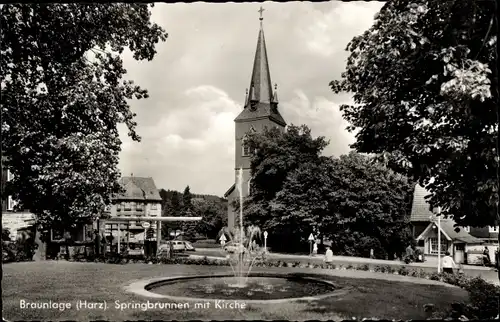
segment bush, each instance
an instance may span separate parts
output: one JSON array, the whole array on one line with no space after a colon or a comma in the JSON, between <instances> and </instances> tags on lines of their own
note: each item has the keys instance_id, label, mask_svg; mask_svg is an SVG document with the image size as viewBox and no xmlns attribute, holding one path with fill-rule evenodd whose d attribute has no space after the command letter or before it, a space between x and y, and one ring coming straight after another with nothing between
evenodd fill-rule
<instances>
[{"instance_id":1,"label":"bush","mask_svg":"<svg viewBox=\"0 0 500 322\"><path fill-rule=\"evenodd\" d=\"M3 263L29 261L31 261L36 250L37 246L32 238L24 240L8 241L2 241L2 251Z\"/></svg>"},{"instance_id":2,"label":"bush","mask_svg":"<svg viewBox=\"0 0 500 322\"><path fill-rule=\"evenodd\" d=\"M441 274L440 274L436 272L433 272L428 275L428 279L436 281L439 281L441 278Z\"/></svg>"},{"instance_id":3,"label":"bush","mask_svg":"<svg viewBox=\"0 0 500 322\"><path fill-rule=\"evenodd\" d=\"M469 296L471 303L473 307L477 308L478 319L490 319L495 317L499 314L498 309L498 301L500 294L500 287L489 283L479 277L476 277L469 280L465 283L464 288L469 292Z\"/></svg>"},{"instance_id":4,"label":"bush","mask_svg":"<svg viewBox=\"0 0 500 322\"><path fill-rule=\"evenodd\" d=\"M402 266L401 266L398 271L399 275L401 275L406 276L410 274L410 271L406 268L408 267Z\"/></svg>"},{"instance_id":5,"label":"bush","mask_svg":"<svg viewBox=\"0 0 500 322\"><path fill-rule=\"evenodd\" d=\"M366 264L362 265L357 267L358 270L367 271L369 270L369 266Z\"/></svg>"}]
</instances>

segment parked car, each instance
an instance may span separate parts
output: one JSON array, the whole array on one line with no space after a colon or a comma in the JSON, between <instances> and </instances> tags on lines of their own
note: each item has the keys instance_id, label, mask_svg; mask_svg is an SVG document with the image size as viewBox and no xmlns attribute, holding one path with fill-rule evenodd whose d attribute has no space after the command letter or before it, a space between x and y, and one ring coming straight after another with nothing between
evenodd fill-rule
<instances>
[{"instance_id":1,"label":"parked car","mask_svg":"<svg viewBox=\"0 0 500 322\"><path fill-rule=\"evenodd\" d=\"M196 250L194 246L188 241L178 240L174 240L170 241L166 241L164 244L160 245L160 251L164 248L170 247L170 244L172 244L172 249L173 247L174 252L191 251L195 251Z\"/></svg>"},{"instance_id":2,"label":"parked car","mask_svg":"<svg viewBox=\"0 0 500 322\"><path fill-rule=\"evenodd\" d=\"M244 246L240 243L232 242L230 242L226 244L223 249L227 252L230 253L244 253L246 250Z\"/></svg>"}]
</instances>

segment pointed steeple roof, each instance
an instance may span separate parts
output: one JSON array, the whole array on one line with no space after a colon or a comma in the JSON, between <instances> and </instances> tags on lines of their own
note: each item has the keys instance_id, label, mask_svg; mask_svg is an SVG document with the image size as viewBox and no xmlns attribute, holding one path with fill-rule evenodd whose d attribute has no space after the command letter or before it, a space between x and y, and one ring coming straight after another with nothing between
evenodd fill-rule
<instances>
[{"instance_id":1,"label":"pointed steeple roof","mask_svg":"<svg viewBox=\"0 0 500 322\"><path fill-rule=\"evenodd\" d=\"M272 99L272 86L270 74L267 54L264 33L262 23L259 32L256 51L254 61L252 75L250 85L250 96L255 102L266 103L270 103Z\"/></svg>"},{"instance_id":2,"label":"pointed steeple roof","mask_svg":"<svg viewBox=\"0 0 500 322\"><path fill-rule=\"evenodd\" d=\"M268 60L265 40L262 22L262 13L263 9L258 10L261 14L260 21L260 27L254 61L248 96L248 99L246 100L244 109L234 121L243 121L251 119L268 117L282 126L286 126L286 123L280 114L277 109L277 98L275 93L273 93Z\"/></svg>"}]
</instances>

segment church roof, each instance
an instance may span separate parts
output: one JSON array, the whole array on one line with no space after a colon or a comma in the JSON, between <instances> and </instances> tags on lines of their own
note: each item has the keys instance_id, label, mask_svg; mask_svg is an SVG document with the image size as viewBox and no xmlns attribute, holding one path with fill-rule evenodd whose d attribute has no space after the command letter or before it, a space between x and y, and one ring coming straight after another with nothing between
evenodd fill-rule
<instances>
[{"instance_id":1,"label":"church roof","mask_svg":"<svg viewBox=\"0 0 500 322\"><path fill-rule=\"evenodd\" d=\"M153 178L149 177L139 177L131 176L129 177L122 177L119 182L125 192L121 194L115 195L113 199L118 200L143 200L162 201L157 188L156 187Z\"/></svg>"},{"instance_id":2,"label":"church roof","mask_svg":"<svg viewBox=\"0 0 500 322\"><path fill-rule=\"evenodd\" d=\"M262 103L258 103L256 108L252 109L249 107L245 107L245 109L239 114L235 120L235 122L248 120L252 120L262 118L268 118L283 126L286 126L286 122L279 112L270 104Z\"/></svg>"},{"instance_id":3,"label":"church roof","mask_svg":"<svg viewBox=\"0 0 500 322\"><path fill-rule=\"evenodd\" d=\"M257 44L252 73L248 97L243 111L236 117L235 122L240 122L251 119L262 118L269 118L281 125L286 126L286 123L278 111L277 94L273 93L266 47L264 33L262 25L262 18Z\"/></svg>"}]
</instances>

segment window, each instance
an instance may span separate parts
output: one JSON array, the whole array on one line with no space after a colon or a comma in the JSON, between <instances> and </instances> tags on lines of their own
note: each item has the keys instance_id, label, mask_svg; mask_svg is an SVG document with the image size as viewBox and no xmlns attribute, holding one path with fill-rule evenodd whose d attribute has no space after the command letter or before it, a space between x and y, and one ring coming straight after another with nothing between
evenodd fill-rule
<instances>
[{"instance_id":1,"label":"window","mask_svg":"<svg viewBox=\"0 0 500 322\"><path fill-rule=\"evenodd\" d=\"M157 210L157 205L158 204L154 203L152 204L151 205L151 209L153 210Z\"/></svg>"},{"instance_id":2,"label":"window","mask_svg":"<svg viewBox=\"0 0 500 322\"><path fill-rule=\"evenodd\" d=\"M246 139L245 136L242 140L242 156L249 156L250 152L250 150L248 146L246 144Z\"/></svg>"},{"instance_id":3,"label":"window","mask_svg":"<svg viewBox=\"0 0 500 322\"><path fill-rule=\"evenodd\" d=\"M16 206L17 202L14 200L13 200L11 196L8 196L8 199L7 210L12 211L14 211L14 207Z\"/></svg>"},{"instance_id":4,"label":"window","mask_svg":"<svg viewBox=\"0 0 500 322\"><path fill-rule=\"evenodd\" d=\"M136 202L130 202L130 210L136 210Z\"/></svg>"},{"instance_id":5,"label":"window","mask_svg":"<svg viewBox=\"0 0 500 322\"><path fill-rule=\"evenodd\" d=\"M499 226L489 226L489 232L492 233L498 233L499 231Z\"/></svg>"},{"instance_id":6,"label":"window","mask_svg":"<svg viewBox=\"0 0 500 322\"><path fill-rule=\"evenodd\" d=\"M431 254L438 254L438 238L429 238L429 249ZM441 254L444 255L447 250L448 252L448 244L447 240L442 238L441 241Z\"/></svg>"},{"instance_id":7,"label":"window","mask_svg":"<svg viewBox=\"0 0 500 322\"><path fill-rule=\"evenodd\" d=\"M130 211L131 209L131 204L130 202L126 202L125 204L124 202L124 210L126 211Z\"/></svg>"},{"instance_id":8,"label":"window","mask_svg":"<svg viewBox=\"0 0 500 322\"><path fill-rule=\"evenodd\" d=\"M143 207L142 203L138 203L140 202L136 203L136 207L135 210L138 211L142 211Z\"/></svg>"}]
</instances>

